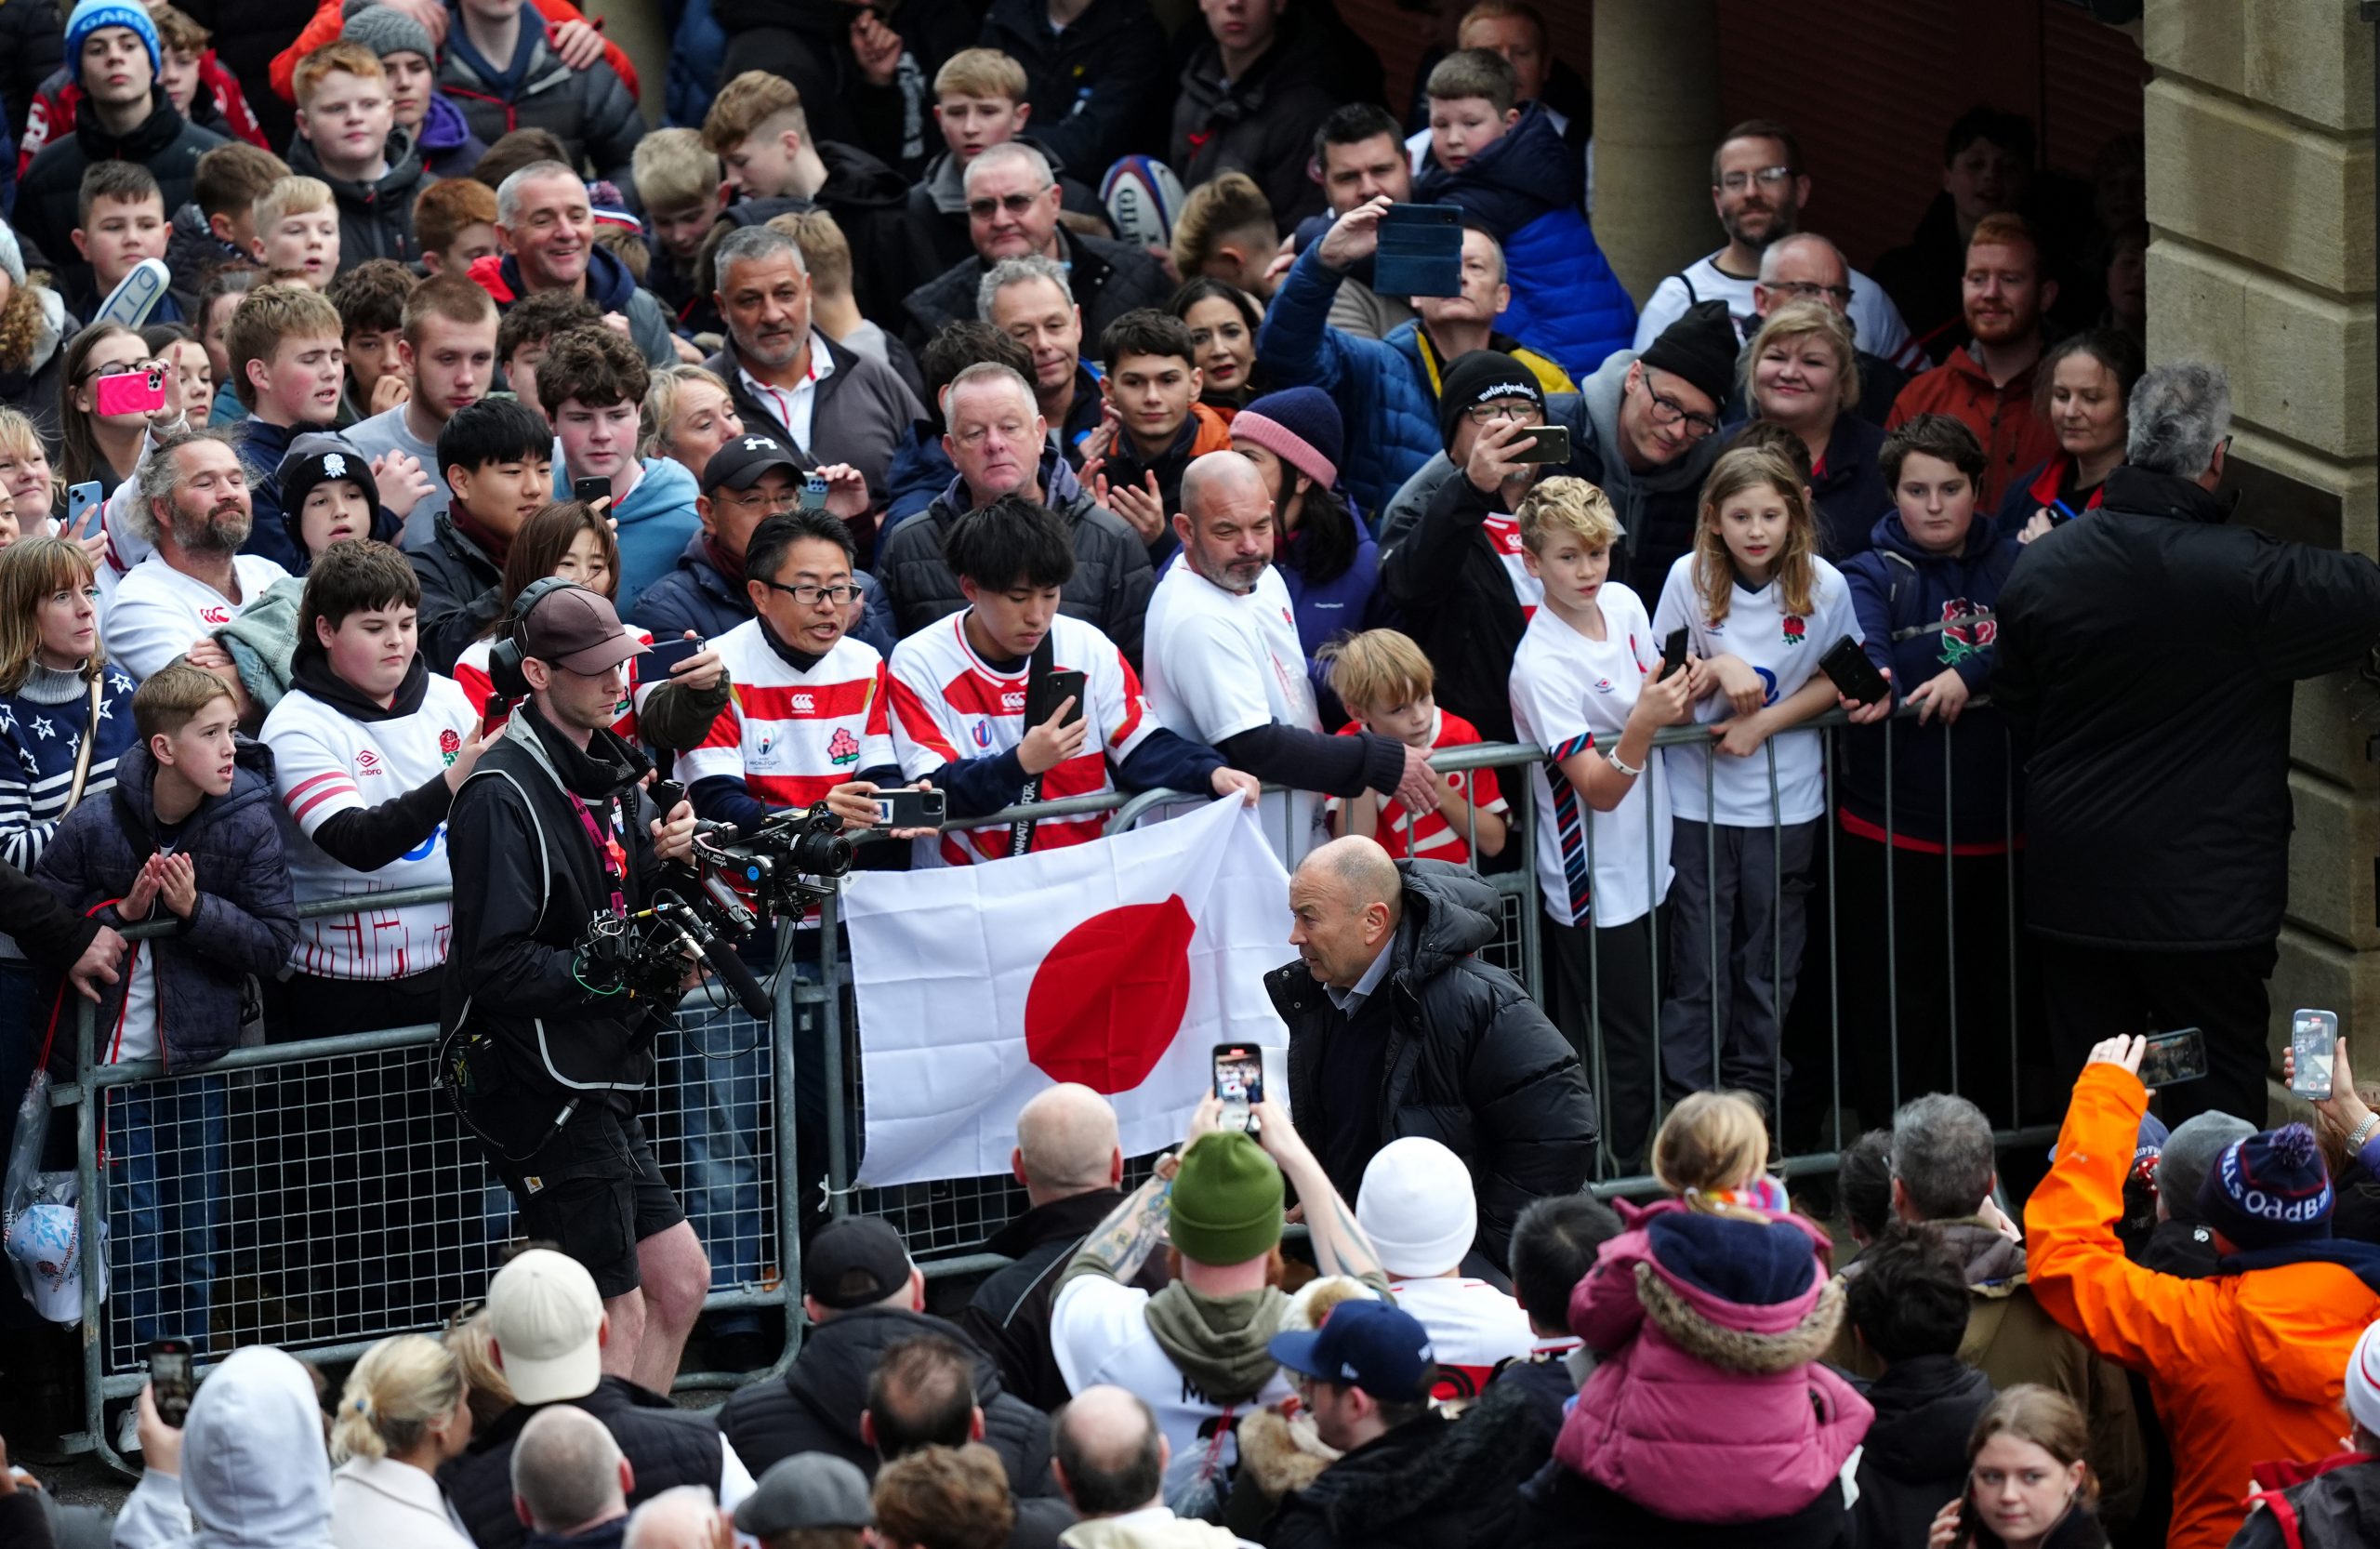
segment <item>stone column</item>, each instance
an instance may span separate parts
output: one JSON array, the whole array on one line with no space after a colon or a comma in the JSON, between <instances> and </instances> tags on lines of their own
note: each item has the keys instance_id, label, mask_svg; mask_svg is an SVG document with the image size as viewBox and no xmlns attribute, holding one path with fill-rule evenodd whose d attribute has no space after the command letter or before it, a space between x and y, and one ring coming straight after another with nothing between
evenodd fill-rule
<instances>
[{"instance_id":1,"label":"stone column","mask_svg":"<svg viewBox=\"0 0 2380 1549\"><path fill-rule=\"evenodd\" d=\"M2152 363L2197 357L2224 364L2231 380L2236 418L2232 457L2242 520L2284 536L2373 554L2380 536L2380 476L2375 473L2373 28L2338 0L2267 0L2241 6L2148 0L2142 45L2157 76L2147 90L2149 355ZM2334 1008L2353 1039L2358 1069L2380 1072L2380 771L2372 755L2380 728L2380 691L2347 673L2301 685L2295 701L2291 782L2295 809L2288 909L2273 986L2275 1074L2293 1006Z\"/></svg>"},{"instance_id":2,"label":"stone column","mask_svg":"<svg viewBox=\"0 0 2380 1549\"><path fill-rule=\"evenodd\" d=\"M1720 240L1709 196L1709 160L1722 126L1718 111L1717 0L1594 0L1593 103L1594 229L1598 243L1620 280L1641 305L1659 280L1712 249Z\"/></svg>"}]
</instances>

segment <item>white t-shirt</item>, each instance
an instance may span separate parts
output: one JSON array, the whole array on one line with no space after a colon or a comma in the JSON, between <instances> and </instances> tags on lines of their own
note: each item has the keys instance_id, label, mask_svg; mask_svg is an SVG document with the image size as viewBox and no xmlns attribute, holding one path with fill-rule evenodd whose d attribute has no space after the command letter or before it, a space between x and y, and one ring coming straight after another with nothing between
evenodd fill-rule
<instances>
[{"instance_id":1,"label":"white t-shirt","mask_svg":"<svg viewBox=\"0 0 2380 1549\"><path fill-rule=\"evenodd\" d=\"M1723 655L1736 656L1758 673L1765 687L1765 707L1789 697L1809 682L1826 651L1842 636L1864 640L1844 577L1830 563L1814 555L1813 609L1807 616L1782 615L1781 589L1774 580L1755 592L1735 584L1727 616L1712 625L1692 582L1693 553L1673 563L1655 611L1652 630L1660 639L1680 626L1689 629L1690 654L1705 660ZM1822 737L1816 730L1793 730L1770 737L1764 748L1744 759L1712 755L1705 743L1683 743L1664 749L1677 816L1699 822L1711 814L1726 827L1760 827L1812 821L1823 814ZM1714 692L1696 707L1696 721L1708 724L1729 719L1735 713L1726 695ZM1777 803L1772 813L1768 748L1774 748ZM1705 800L1706 764L1712 765L1709 804Z\"/></svg>"},{"instance_id":2,"label":"white t-shirt","mask_svg":"<svg viewBox=\"0 0 2380 1549\"><path fill-rule=\"evenodd\" d=\"M1536 824L1536 861L1543 908L1556 923L1610 927L1628 923L1646 914L1664 898L1672 878L1670 779L1659 758L1653 758L1612 812L1593 812L1556 766L1576 752L1615 748L1648 673L1657 670L1661 657L1656 631L1639 598L1626 586L1611 581L1598 593L1606 638L1593 641L1550 609L1540 608L1531 619L1516 652L1509 687L1517 740L1545 749L1549 760L1528 765Z\"/></svg>"},{"instance_id":3,"label":"white t-shirt","mask_svg":"<svg viewBox=\"0 0 2380 1549\"><path fill-rule=\"evenodd\" d=\"M1717 299L1726 302L1741 337L1748 340L1756 329L1753 307L1753 280L1738 278L1720 271L1714 261L1724 248L1661 280L1640 311L1633 347L1640 353L1695 302ZM1855 339L1858 349L1890 362L1913 374L1931 363L1912 339L1894 302L1871 277L1852 270L1848 281L1853 295L1846 313L1855 325Z\"/></svg>"},{"instance_id":4,"label":"white t-shirt","mask_svg":"<svg viewBox=\"0 0 2380 1549\"><path fill-rule=\"evenodd\" d=\"M153 551L132 567L115 589L101 625L100 638L111 659L141 680L150 677L260 599L266 589L288 575L277 563L258 555L240 554L233 557L234 574L242 600L236 605L210 586L170 567Z\"/></svg>"},{"instance_id":5,"label":"white t-shirt","mask_svg":"<svg viewBox=\"0 0 2380 1549\"><path fill-rule=\"evenodd\" d=\"M1218 748L1230 737L1262 725L1277 724L1317 732L1322 730L1288 589L1276 568L1267 566L1249 594L1233 594L1208 580L1185 562L1170 565L1155 589L1145 616L1144 651L1148 695L1160 723L1180 735ZM1316 841L1320 805L1314 793L1266 794L1261 806L1264 830L1292 868Z\"/></svg>"},{"instance_id":6,"label":"white t-shirt","mask_svg":"<svg viewBox=\"0 0 2380 1549\"><path fill-rule=\"evenodd\" d=\"M1086 1274L1064 1284L1053 1304L1050 1338L1052 1355L1070 1393L1079 1394L1091 1385L1113 1384L1148 1402L1171 1450L1165 1491L1169 1503L1177 1499L1177 1483L1194 1478L1212 1449L1221 1449L1213 1462L1226 1475L1237 1463L1236 1423L1257 1408L1280 1403L1293 1392L1277 1370L1254 1399L1232 1409L1208 1399L1169 1357L1148 1327L1145 1311L1150 1292L1099 1276ZM1229 1428L1217 1430L1212 1423L1224 1416Z\"/></svg>"},{"instance_id":7,"label":"white t-shirt","mask_svg":"<svg viewBox=\"0 0 2380 1549\"><path fill-rule=\"evenodd\" d=\"M298 902L451 884L444 823L415 849L371 873L354 871L316 847L312 836L324 821L340 813L376 807L442 775L454 762L477 721L467 697L451 679L432 673L421 704L413 714L372 722L357 720L301 689L292 688L267 717L259 736L273 754L284 851ZM443 903L303 920L289 962L298 973L316 977L358 980L394 980L435 969L447 960L452 910Z\"/></svg>"},{"instance_id":8,"label":"white t-shirt","mask_svg":"<svg viewBox=\"0 0 2380 1549\"><path fill-rule=\"evenodd\" d=\"M905 778L916 780L960 760L998 755L1019 746L1027 729L1025 713L1029 669L1002 673L985 662L966 640L964 610L930 625L897 644L889 664L893 743ZM1128 759L1157 726L1136 675L1111 641L1094 626L1061 613L1051 620L1053 667L1086 673L1084 717L1091 728L1078 755L1043 773L1039 796L1043 801L1112 791L1108 761ZM1001 858L1011 854L1011 831L1003 827L942 835L938 854L950 865ZM1037 852L1101 838L1108 814L1092 813L1078 819L1044 819L1034 824L1033 849Z\"/></svg>"},{"instance_id":9,"label":"white t-shirt","mask_svg":"<svg viewBox=\"0 0 2380 1549\"><path fill-rule=\"evenodd\" d=\"M1397 1305L1423 1325L1435 1353L1436 1363L1445 1374L1437 1393L1444 1398L1477 1397L1501 1362L1527 1356L1538 1344L1526 1313L1512 1296L1483 1281L1460 1276L1419 1279L1391 1279L1390 1288Z\"/></svg>"}]
</instances>

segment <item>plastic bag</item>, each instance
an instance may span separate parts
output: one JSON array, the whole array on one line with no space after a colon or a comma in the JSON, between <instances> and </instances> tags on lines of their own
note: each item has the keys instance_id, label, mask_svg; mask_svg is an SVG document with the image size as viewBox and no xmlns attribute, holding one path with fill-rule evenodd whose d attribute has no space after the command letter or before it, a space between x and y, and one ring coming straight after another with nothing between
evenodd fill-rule
<instances>
[{"instance_id":1,"label":"plastic bag","mask_svg":"<svg viewBox=\"0 0 2380 1549\"><path fill-rule=\"evenodd\" d=\"M0 1225L4 1225L7 1255L20 1290L44 1319L71 1326L82 1317L82 1264L78 1179L75 1171L44 1171L41 1165L49 1132L51 1079L46 1068L35 1072L20 1106L4 1184L0 1182Z\"/></svg>"}]
</instances>

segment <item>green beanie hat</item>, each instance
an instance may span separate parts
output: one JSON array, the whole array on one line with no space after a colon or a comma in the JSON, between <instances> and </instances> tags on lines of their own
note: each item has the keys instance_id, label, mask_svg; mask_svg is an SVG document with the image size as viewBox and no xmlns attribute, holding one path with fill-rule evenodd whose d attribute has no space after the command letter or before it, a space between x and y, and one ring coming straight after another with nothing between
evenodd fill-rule
<instances>
[{"instance_id":1,"label":"green beanie hat","mask_svg":"<svg viewBox=\"0 0 2380 1549\"><path fill-rule=\"evenodd\" d=\"M1186 1259L1207 1265L1234 1265L1263 1256L1278 1243L1283 1226L1283 1179L1277 1165L1249 1134L1238 1131L1220 1131L1201 1136L1183 1151L1168 1201L1170 1242Z\"/></svg>"}]
</instances>

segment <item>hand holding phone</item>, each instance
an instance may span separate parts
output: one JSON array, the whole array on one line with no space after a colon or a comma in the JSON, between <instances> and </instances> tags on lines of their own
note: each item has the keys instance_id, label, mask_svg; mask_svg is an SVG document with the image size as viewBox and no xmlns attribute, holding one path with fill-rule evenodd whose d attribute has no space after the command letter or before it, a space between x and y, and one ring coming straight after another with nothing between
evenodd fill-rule
<instances>
[{"instance_id":1,"label":"hand holding phone","mask_svg":"<svg viewBox=\"0 0 2380 1549\"><path fill-rule=\"evenodd\" d=\"M103 510L104 502L101 484L96 481L86 481L69 486L66 534L72 537L88 536L83 525L87 518L96 525L98 514Z\"/></svg>"},{"instance_id":2,"label":"hand holding phone","mask_svg":"<svg viewBox=\"0 0 2380 1549\"><path fill-rule=\"evenodd\" d=\"M1462 210L1454 205L1395 204L1381 218L1374 258L1373 288L1380 295L1405 297L1450 297L1461 294Z\"/></svg>"},{"instance_id":3,"label":"hand holding phone","mask_svg":"<svg viewBox=\"0 0 2380 1549\"><path fill-rule=\"evenodd\" d=\"M152 362L147 367L99 377L96 383L94 411L102 417L134 415L150 415L164 407L166 401L165 372L163 366Z\"/></svg>"},{"instance_id":4,"label":"hand holding phone","mask_svg":"<svg viewBox=\"0 0 2380 1549\"><path fill-rule=\"evenodd\" d=\"M1687 658L1689 644L1689 630L1683 626L1673 630L1665 641L1661 663L1655 680L1657 682L1665 681L1683 669Z\"/></svg>"},{"instance_id":5,"label":"hand holding phone","mask_svg":"<svg viewBox=\"0 0 2380 1549\"><path fill-rule=\"evenodd\" d=\"M894 788L878 791L876 799L879 815L874 826L878 829L895 830L937 828L946 820L946 795L938 789Z\"/></svg>"},{"instance_id":6,"label":"hand holding phone","mask_svg":"<svg viewBox=\"0 0 2380 1549\"><path fill-rule=\"evenodd\" d=\"M637 658L637 681L643 685L664 682L678 666L706 649L707 642L698 639L681 638L673 640L655 639L646 652Z\"/></svg>"},{"instance_id":7,"label":"hand holding phone","mask_svg":"<svg viewBox=\"0 0 2380 1549\"><path fill-rule=\"evenodd\" d=\"M2294 1059L2293 1094L2312 1099L2328 1099L2332 1094L2335 1047L2340 1033L2337 1013L2329 1010L2301 1009L2293 1012L2291 1050Z\"/></svg>"},{"instance_id":8,"label":"hand holding phone","mask_svg":"<svg viewBox=\"0 0 2380 1549\"><path fill-rule=\"evenodd\" d=\"M2154 1089L2201 1079L2209 1073L2203 1030L2192 1027L2152 1034L2146 1039L2138 1075L2145 1087Z\"/></svg>"},{"instance_id":9,"label":"hand holding phone","mask_svg":"<svg viewBox=\"0 0 2380 1549\"><path fill-rule=\"evenodd\" d=\"M1890 698L1890 684L1865 654L1859 642L1847 634L1840 638L1820 659L1818 666L1843 695L1862 706L1870 706Z\"/></svg>"},{"instance_id":10,"label":"hand holding phone","mask_svg":"<svg viewBox=\"0 0 2380 1549\"><path fill-rule=\"evenodd\" d=\"M601 477L573 479L572 496L574 500L591 505L611 500L613 493L611 479Z\"/></svg>"},{"instance_id":11,"label":"hand holding phone","mask_svg":"<svg viewBox=\"0 0 2380 1549\"><path fill-rule=\"evenodd\" d=\"M1509 456L1516 461L1527 464L1567 464L1571 458L1570 430L1566 425L1547 424L1525 430L1509 449Z\"/></svg>"},{"instance_id":12,"label":"hand holding phone","mask_svg":"<svg viewBox=\"0 0 2380 1549\"><path fill-rule=\"evenodd\" d=\"M153 1402L158 1417L168 1426L179 1430L186 1420L195 1389L191 1345L186 1342L176 1340L158 1340L149 1343L147 1362Z\"/></svg>"}]
</instances>

